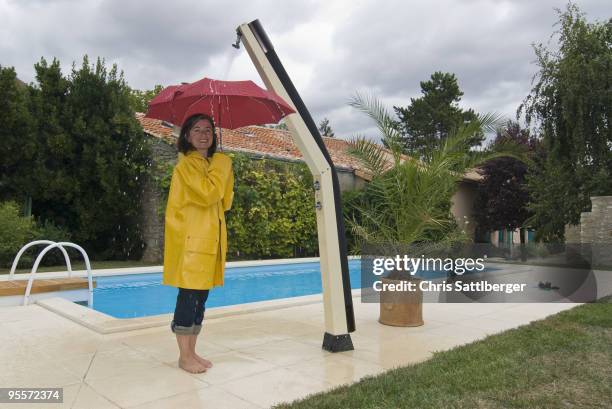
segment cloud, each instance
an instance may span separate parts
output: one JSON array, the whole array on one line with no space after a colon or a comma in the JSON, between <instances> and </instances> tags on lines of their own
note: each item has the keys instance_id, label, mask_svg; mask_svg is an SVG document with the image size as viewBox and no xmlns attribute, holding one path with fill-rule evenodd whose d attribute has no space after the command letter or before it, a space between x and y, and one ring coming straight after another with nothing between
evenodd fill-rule
<instances>
[{"instance_id":1,"label":"cloud","mask_svg":"<svg viewBox=\"0 0 612 409\"><path fill-rule=\"evenodd\" d=\"M0 12L4 23L0 28L0 65L15 66L20 78L28 82L34 80L33 64L43 56L48 59L58 57L67 72L74 60L78 65L85 53L92 60L99 56L119 66L131 86L142 89L199 79L204 76L226 79L250 79L262 84L246 52L231 48L237 25L259 17L278 54L316 122L327 116L337 136L345 137L363 133L376 137L375 128L366 116L347 106L347 101L358 91L372 93L389 105L405 105L420 94L419 84L437 70L456 73L464 94L462 105L480 112L497 112L511 118L531 87L530 81L537 69L531 43L548 42L557 18L554 8L565 8L566 0L518 1L467 0L408 1L297 1L283 2L263 0L218 2L195 0L166 1L158 0L142 2L111 0L70 1L20 1L0 0ZM610 18L608 1L590 0L578 3L591 21Z\"/></svg>"}]
</instances>

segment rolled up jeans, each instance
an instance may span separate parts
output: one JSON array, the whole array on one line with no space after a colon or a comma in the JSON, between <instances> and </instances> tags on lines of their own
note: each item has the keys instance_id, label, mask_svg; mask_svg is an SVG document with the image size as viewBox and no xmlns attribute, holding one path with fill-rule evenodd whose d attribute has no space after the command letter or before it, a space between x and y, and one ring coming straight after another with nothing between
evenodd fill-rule
<instances>
[{"instance_id":1,"label":"rolled up jeans","mask_svg":"<svg viewBox=\"0 0 612 409\"><path fill-rule=\"evenodd\" d=\"M196 335L200 333L202 326L202 322L204 317L205 303L208 297L209 290L199 290L179 288L174 316L171 325L172 332L178 335Z\"/></svg>"}]
</instances>

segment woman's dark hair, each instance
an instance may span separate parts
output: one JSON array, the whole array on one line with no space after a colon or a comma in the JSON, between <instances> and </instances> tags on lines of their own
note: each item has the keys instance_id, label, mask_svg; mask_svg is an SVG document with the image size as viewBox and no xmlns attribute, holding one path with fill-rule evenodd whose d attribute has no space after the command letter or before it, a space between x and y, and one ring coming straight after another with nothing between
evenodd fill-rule
<instances>
[{"instance_id":1,"label":"woman's dark hair","mask_svg":"<svg viewBox=\"0 0 612 409\"><path fill-rule=\"evenodd\" d=\"M195 150L195 147L189 142L187 137L189 133L193 127L198 121L202 120L206 120L210 122L213 138L212 143L210 147L207 152L207 156L210 157L216 152L217 144L216 127L215 127L213 119L209 116L205 114L195 114L197 115L190 116L184 123L181 129L177 144L178 149L181 153L185 154L190 151Z\"/></svg>"}]
</instances>

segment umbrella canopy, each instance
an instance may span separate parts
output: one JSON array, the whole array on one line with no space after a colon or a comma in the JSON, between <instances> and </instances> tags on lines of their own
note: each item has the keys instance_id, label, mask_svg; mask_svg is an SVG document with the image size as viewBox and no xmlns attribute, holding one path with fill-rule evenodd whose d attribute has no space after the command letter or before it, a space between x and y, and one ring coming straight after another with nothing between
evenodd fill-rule
<instances>
[{"instance_id":1,"label":"umbrella canopy","mask_svg":"<svg viewBox=\"0 0 612 409\"><path fill-rule=\"evenodd\" d=\"M250 125L258 125L276 123L285 116L295 112L284 100L273 92L261 88L251 81L221 81L208 78L204 78L196 82L169 86L165 88L150 102L147 117L163 120L178 126L182 126L186 119L195 114L206 114L213 118L217 127L232 129Z\"/></svg>"}]
</instances>

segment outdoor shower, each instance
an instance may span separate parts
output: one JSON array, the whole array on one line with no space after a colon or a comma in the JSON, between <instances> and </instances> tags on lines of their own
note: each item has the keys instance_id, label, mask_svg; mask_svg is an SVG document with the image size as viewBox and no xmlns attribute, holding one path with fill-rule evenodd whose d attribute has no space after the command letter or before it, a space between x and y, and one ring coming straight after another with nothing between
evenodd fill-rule
<instances>
[{"instance_id":1,"label":"outdoor shower","mask_svg":"<svg viewBox=\"0 0 612 409\"><path fill-rule=\"evenodd\" d=\"M237 49L243 43L267 89L279 95L293 107L296 113L286 116L285 120L294 141L314 177L315 203L318 237L325 318L325 332L323 340L323 348L332 352L344 351L353 349L351 338L349 333L355 331L355 323L347 256L347 248L341 202L341 195L338 177L330 156L315 123L275 51L259 20L240 25L237 29L238 38L232 46Z\"/></svg>"}]
</instances>

